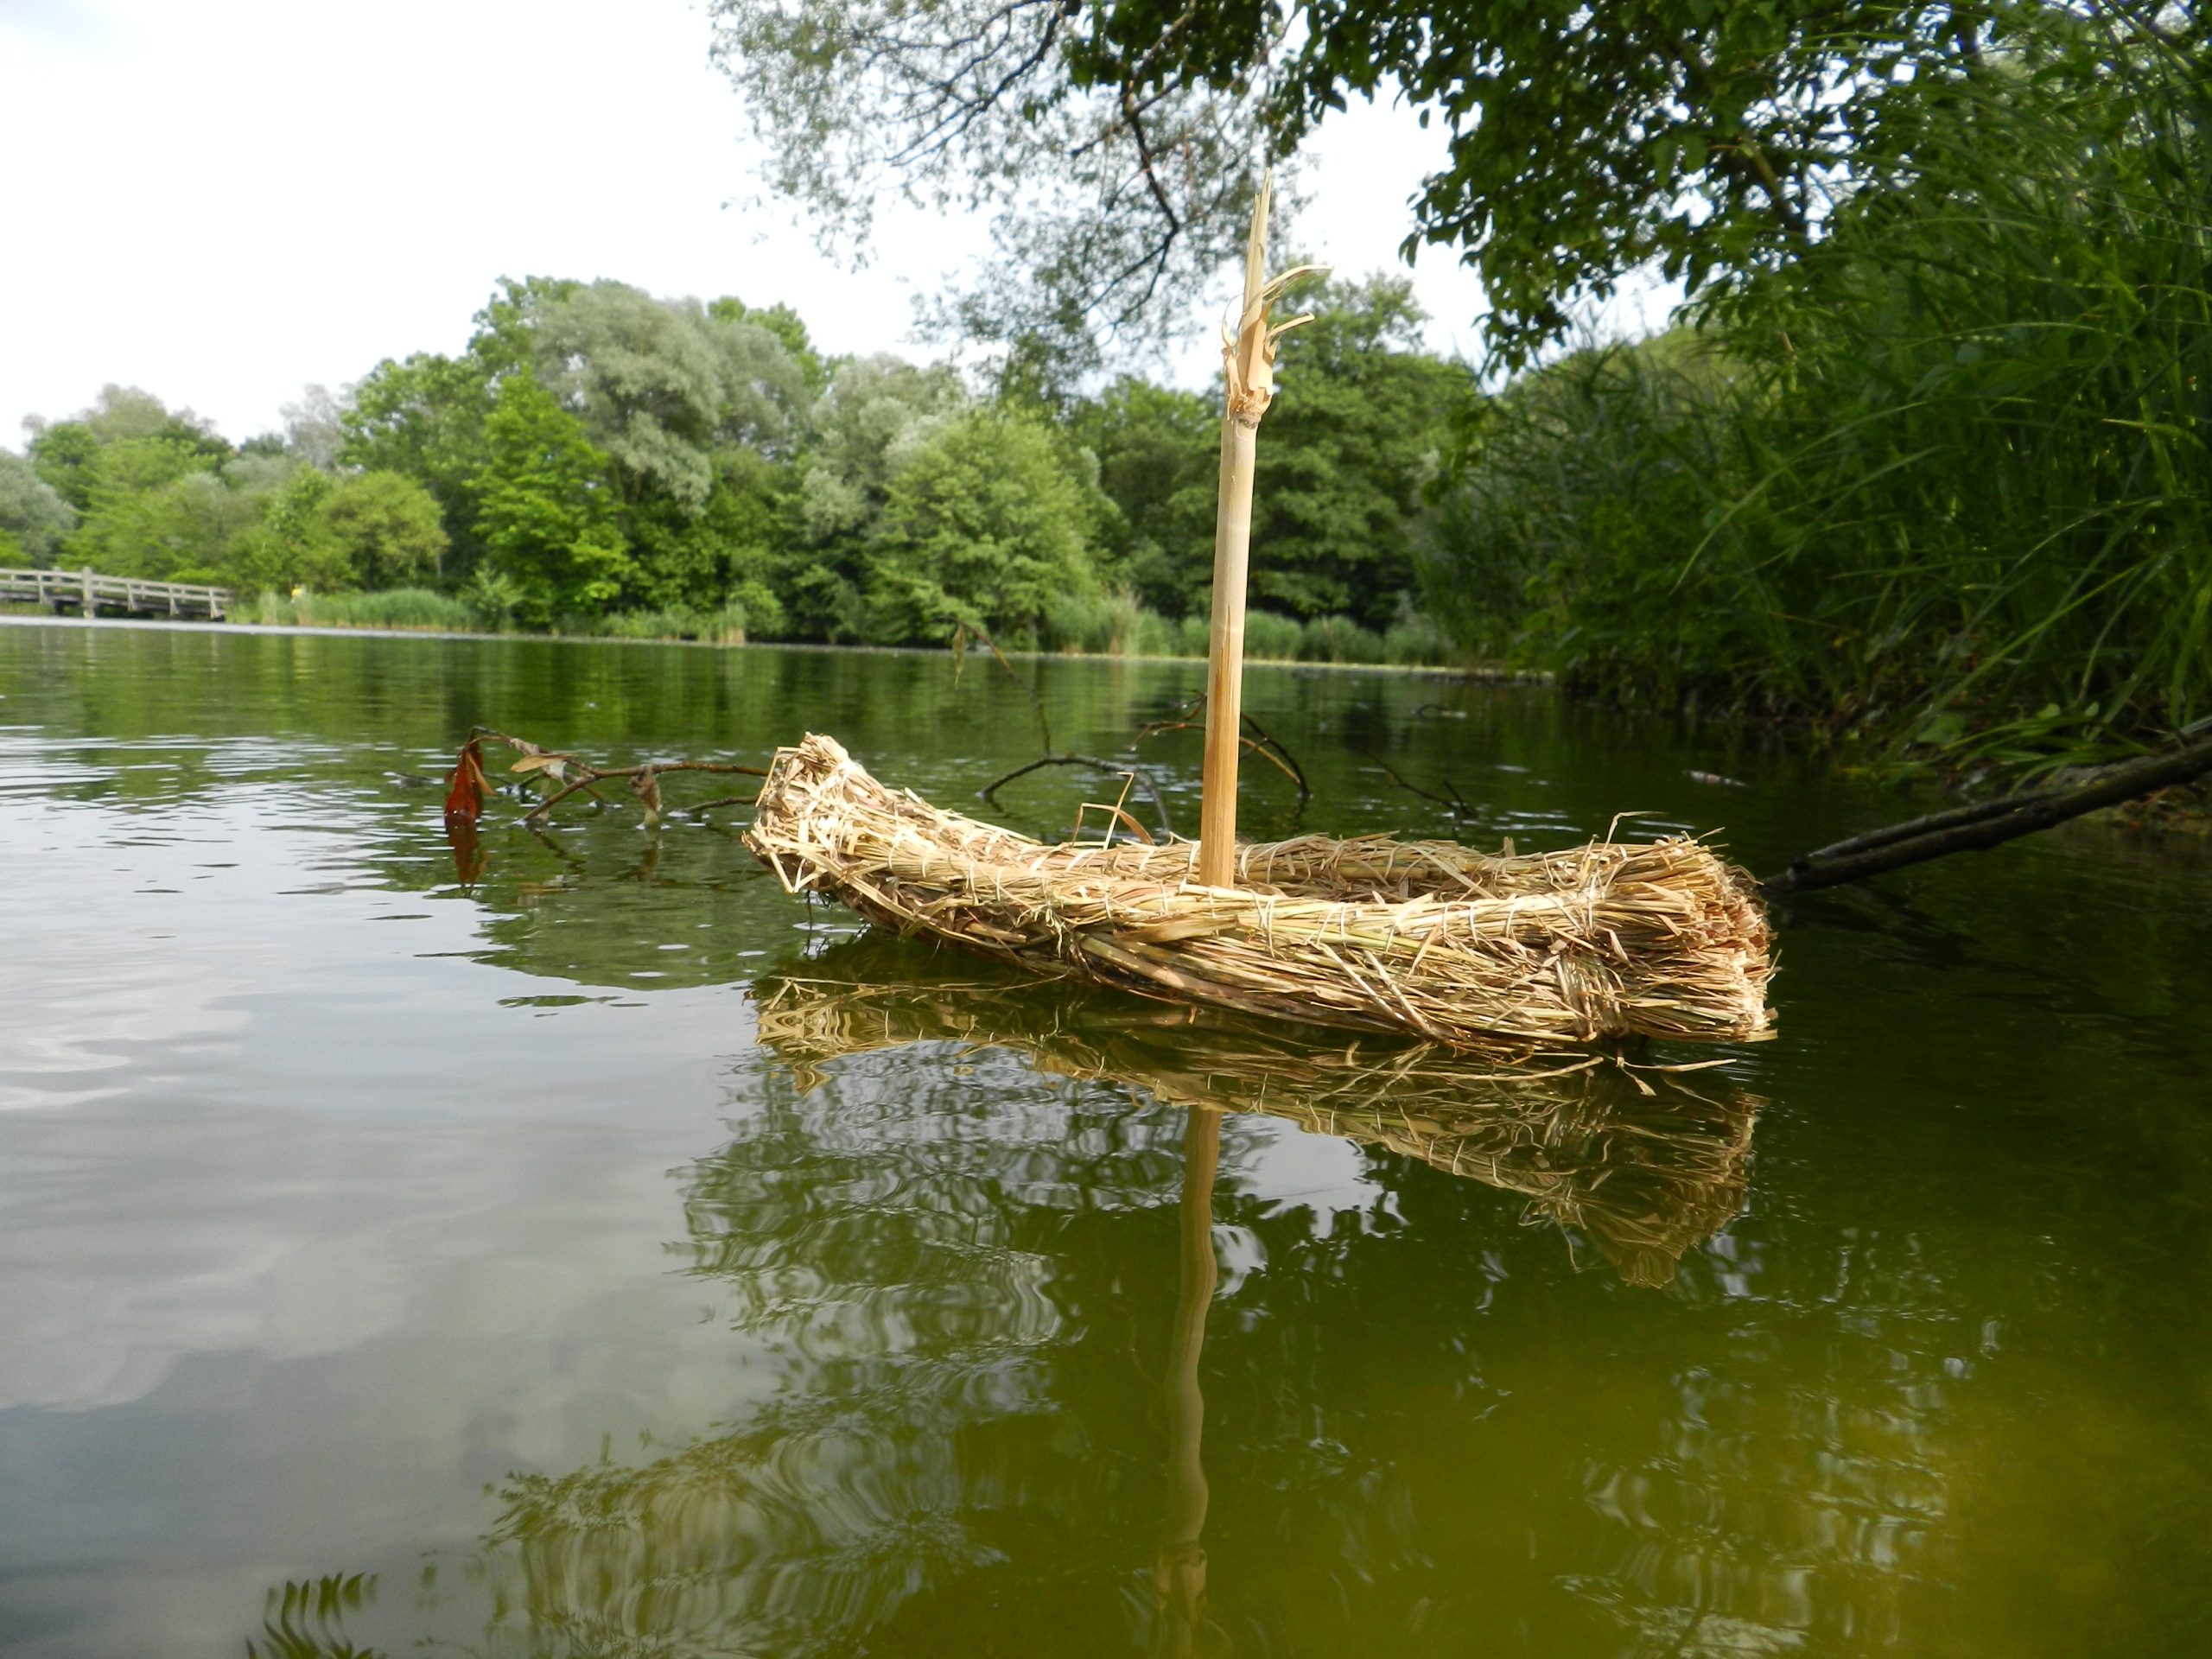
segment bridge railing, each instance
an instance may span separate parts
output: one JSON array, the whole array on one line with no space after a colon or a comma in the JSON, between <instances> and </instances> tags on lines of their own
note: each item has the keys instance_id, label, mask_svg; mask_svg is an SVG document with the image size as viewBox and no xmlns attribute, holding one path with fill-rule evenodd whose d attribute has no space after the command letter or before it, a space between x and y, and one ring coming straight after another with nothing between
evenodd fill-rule
<instances>
[{"instance_id":1,"label":"bridge railing","mask_svg":"<svg viewBox=\"0 0 2212 1659\"><path fill-rule=\"evenodd\" d=\"M0 601L42 604L61 612L74 610L91 617L105 610L134 615L222 620L233 601L232 590L212 586L149 581L90 571L0 568Z\"/></svg>"}]
</instances>

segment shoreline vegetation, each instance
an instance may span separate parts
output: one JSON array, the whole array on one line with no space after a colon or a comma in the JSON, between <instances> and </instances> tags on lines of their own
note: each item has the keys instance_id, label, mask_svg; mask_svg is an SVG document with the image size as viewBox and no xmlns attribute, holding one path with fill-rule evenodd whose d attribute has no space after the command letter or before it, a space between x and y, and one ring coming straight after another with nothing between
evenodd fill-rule
<instances>
[{"instance_id":1,"label":"shoreline vegetation","mask_svg":"<svg viewBox=\"0 0 2212 1659\"><path fill-rule=\"evenodd\" d=\"M245 625L456 633L483 637L553 637L720 645L776 644L859 646L869 642L754 639L748 636L743 607L728 604L712 613L662 609L555 618L547 627L518 631L435 589L415 588L353 594L280 595L272 593L234 604L232 620ZM1457 671L1464 664L1433 626L1404 625L1377 633L1340 616L1306 622L1271 613L1254 613L1248 622L1246 658L1256 662ZM1002 642L1009 652L1052 656L1205 660L1208 632L1204 617L1170 619L1123 599L1101 605L1070 604L1049 612L1043 626ZM894 642L892 648L936 649L935 641Z\"/></svg>"},{"instance_id":2,"label":"shoreline vegetation","mask_svg":"<svg viewBox=\"0 0 2212 1659\"><path fill-rule=\"evenodd\" d=\"M342 636L358 634L485 641L693 645L718 649L773 648L812 651L942 654L947 647L925 643L894 645L752 639L710 618L663 617L574 620L575 627L521 630L480 626L472 614L421 603L405 589L387 594L319 596L264 595L260 601L239 604L222 620L101 618L100 625L239 632L268 632ZM1541 670L1478 659L1383 659L1313 655L1252 655L1245 660L1254 666L1397 672L1494 683L1550 683L1554 677ZM1011 658L1202 664L1206 660L1203 634L1189 650L1184 632L1169 626L1128 648L1090 648L1071 643L1006 646L1003 652ZM81 619L31 606L0 604L0 620L91 626ZM354 605L354 599L397 599L391 605ZM447 597L423 589L438 601Z\"/></svg>"}]
</instances>

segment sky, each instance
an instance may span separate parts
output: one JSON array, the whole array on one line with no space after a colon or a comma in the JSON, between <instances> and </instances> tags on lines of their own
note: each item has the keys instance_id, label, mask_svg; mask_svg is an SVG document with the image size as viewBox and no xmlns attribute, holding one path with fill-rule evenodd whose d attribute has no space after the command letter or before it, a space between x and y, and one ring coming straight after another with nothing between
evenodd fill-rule
<instances>
[{"instance_id":1,"label":"sky","mask_svg":"<svg viewBox=\"0 0 2212 1659\"><path fill-rule=\"evenodd\" d=\"M209 418L232 441L282 427L281 410L312 382L340 389L390 355L459 349L498 278L511 274L620 279L658 294L791 303L825 351L941 354L912 336L912 296L988 253L983 221L900 208L881 213L864 266L824 257L791 205L766 196L735 89L708 60L710 29L702 0L395 0L346 8L282 0L0 0L0 137L12 158L0 277L0 446L22 448L25 416L60 419L87 405L106 382L137 385ZM1441 146L1406 110L1357 107L1321 133L1298 241L1349 276L1396 265L1414 190ZM1452 257L1432 251L1414 272L1437 350L1478 352L1479 287ZM1218 365L1214 323L1228 292L1192 297L1188 348L1156 367L1183 385L1200 385Z\"/></svg>"}]
</instances>

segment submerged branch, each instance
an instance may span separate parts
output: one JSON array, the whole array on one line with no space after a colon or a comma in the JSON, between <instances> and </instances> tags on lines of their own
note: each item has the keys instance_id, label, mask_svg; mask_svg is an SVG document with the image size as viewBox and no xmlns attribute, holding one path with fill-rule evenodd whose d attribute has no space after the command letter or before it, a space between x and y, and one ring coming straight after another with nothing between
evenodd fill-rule
<instances>
[{"instance_id":1,"label":"submerged branch","mask_svg":"<svg viewBox=\"0 0 2212 1659\"><path fill-rule=\"evenodd\" d=\"M651 821L658 820L664 810L657 780L663 773L695 772L767 777L766 768L741 763L690 760L650 761L627 766L601 766L568 753L550 751L526 739L481 726L472 728L468 748L464 750L463 771L469 766L466 758L480 742L493 742L512 749L523 757L510 771L550 780L562 786L537 803L525 816L524 823L535 826L546 823L553 808L579 792L588 793L602 807L609 804L594 786L611 779L625 780ZM679 809L696 814L720 806L751 803L751 797L730 796ZM480 771L478 807L480 812L483 785ZM454 810L449 797L448 817Z\"/></svg>"},{"instance_id":2,"label":"submerged branch","mask_svg":"<svg viewBox=\"0 0 2212 1659\"><path fill-rule=\"evenodd\" d=\"M1787 869L1761 882L1768 896L1808 891L1858 881L1954 853L1986 849L2107 806L2114 805L2212 773L2212 735L2165 752L2107 766L2069 784L1938 812L1847 839L1794 859Z\"/></svg>"},{"instance_id":3,"label":"submerged branch","mask_svg":"<svg viewBox=\"0 0 2212 1659\"><path fill-rule=\"evenodd\" d=\"M1313 792L1301 764L1293 753L1250 715L1239 712L1243 729L1239 738L1240 751L1267 760L1293 783L1301 800L1310 799ZM1135 743L1172 733L1185 731L1203 732L1206 698L1202 695L1186 704L1178 718L1147 721L1140 728Z\"/></svg>"},{"instance_id":4,"label":"submerged branch","mask_svg":"<svg viewBox=\"0 0 2212 1659\"><path fill-rule=\"evenodd\" d=\"M1393 784L1448 809L1457 821L1468 822L1480 816L1476 809L1471 807L1448 779L1444 780L1444 787L1450 791L1448 796L1440 795L1409 781L1378 756L1369 751L1354 750L1357 753L1382 770Z\"/></svg>"}]
</instances>

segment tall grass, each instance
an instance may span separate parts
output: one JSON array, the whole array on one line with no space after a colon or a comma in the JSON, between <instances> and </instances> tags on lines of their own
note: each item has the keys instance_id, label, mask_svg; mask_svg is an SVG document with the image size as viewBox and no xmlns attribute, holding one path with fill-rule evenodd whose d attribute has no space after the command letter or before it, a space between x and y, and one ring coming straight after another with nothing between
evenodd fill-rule
<instances>
[{"instance_id":1,"label":"tall grass","mask_svg":"<svg viewBox=\"0 0 2212 1659\"><path fill-rule=\"evenodd\" d=\"M1435 622L1408 608L1386 636L1378 635L1339 615L1305 620L1255 608L1246 614L1245 658L1257 662L1322 662L1352 664L1446 665L1462 657ZM1204 614L1171 620L1145 607L1133 594L1123 593L1103 600L1072 594L1058 600L1048 613L1042 639L1046 649L1070 653L1204 658L1209 648L1209 620Z\"/></svg>"},{"instance_id":2,"label":"tall grass","mask_svg":"<svg viewBox=\"0 0 2212 1659\"><path fill-rule=\"evenodd\" d=\"M425 588L398 588L372 592L321 594L305 591L287 596L267 591L232 612L238 620L264 625L461 632L474 630L479 625L474 613L459 600Z\"/></svg>"},{"instance_id":3,"label":"tall grass","mask_svg":"<svg viewBox=\"0 0 2212 1659\"><path fill-rule=\"evenodd\" d=\"M499 593L475 583L454 597L421 588L332 594L263 594L234 608L238 620L262 625L468 632L503 632L512 610ZM1436 625L1408 610L1385 639L1338 616L1306 621L1255 610L1248 614L1248 660L1442 666L1459 655ZM1204 658L1209 643L1207 618L1166 619L1124 594L1104 601L1063 600L1048 617L1044 642L1048 649L1088 654ZM563 636L741 645L747 640L747 607L734 600L715 611L645 609L558 619L553 632Z\"/></svg>"},{"instance_id":4,"label":"tall grass","mask_svg":"<svg viewBox=\"0 0 2212 1659\"><path fill-rule=\"evenodd\" d=\"M304 590L287 596L267 591L233 609L237 620L260 625L463 632L500 632L509 626L512 607L495 585L475 583L455 597L422 588L321 594ZM713 611L651 609L563 618L554 631L563 635L652 640L687 640L741 645L746 640L747 609L733 601Z\"/></svg>"},{"instance_id":5,"label":"tall grass","mask_svg":"<svg viewBox=\"0 0 2212 1659\"><path fill-rule=\"evenodd\" d=\"M2212 713L2212 174L2206 86L2148 40L2107 40L2083 29L1970 85L1912 175L1840 205L1821 238L1789 268L1745 280L1706 304L1697 329L1633 348L1583 353L1515 386L1491 409L1428 573L1431 603L1466 645L1510 638L1526 655L1619 697L1802 715L1897 758L1922 747L2031 765L2107 752Z\"/></svg>"}]
</instances>

